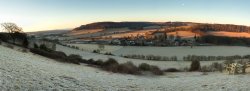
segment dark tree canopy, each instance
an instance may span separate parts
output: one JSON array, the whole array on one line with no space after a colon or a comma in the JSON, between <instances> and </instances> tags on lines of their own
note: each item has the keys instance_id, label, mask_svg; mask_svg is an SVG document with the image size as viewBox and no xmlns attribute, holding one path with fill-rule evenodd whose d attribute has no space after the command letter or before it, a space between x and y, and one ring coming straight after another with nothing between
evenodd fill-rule
<instances>
[{"instance_id":1,"label":"dark tree canopy","mask_svg":"<svg viewBox=\"0 0 250 91\"><path fill-rule=\"evenodd\" d=\"M16 40L22 41L20 42L23 44L19 44L27 48L29 43L28 40L27 35L23 32L21 27L18 26L14 23L2 23L1 26L3 29L2 28L3 33L0 34L1 41L2 40L7 42L12 39L13 40L13 44L16 44Z\"/></svg>"}]
</instances>

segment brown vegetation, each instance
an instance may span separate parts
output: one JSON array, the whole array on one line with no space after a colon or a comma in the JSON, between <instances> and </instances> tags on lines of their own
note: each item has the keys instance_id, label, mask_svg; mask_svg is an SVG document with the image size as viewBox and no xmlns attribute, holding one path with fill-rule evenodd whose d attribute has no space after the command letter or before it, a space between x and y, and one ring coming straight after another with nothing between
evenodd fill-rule
<instances>
[{"instance_id":1,"label":"brown vegetation","mask_svg":"<svg viewBox=\"0 0 250 91\"><path fill-rule=\"evenodd\" d=\"M144 71L149 71L151 69L150 65L146 63L143 63L139 65L139 69L143 70Z\"/></svg>"},{"instance_id":2,"label":"brown vegetation","mask_svg":"<svg viewBox=\"0 0 250 91\"><path fill-rule=\"evenodd\" d=\"M196 60L192 61L189 71L200 71L201 67L200 65L200 61Z\"/></svg>"},{"instance_id":3,"label":"brown vegetation","mask_svg":"<svg viewBox=\"0 0 250 91\"><path fill-rule=\"evenodd\" d=\"M5 46L9 48L11 49L14 49L14 46L9 44Z\"/></svg>"},{"instance_id":4,"label":"brown vegetation","mask_svg":"<svg viewBox=\"0 0 250 91\"><path fill-rule=\"evenodd\" d=\"M153 74L158 75L163 75L165 73L157 66L151 66L151 69L150 70Z\"/></svg>"}]
</instances>

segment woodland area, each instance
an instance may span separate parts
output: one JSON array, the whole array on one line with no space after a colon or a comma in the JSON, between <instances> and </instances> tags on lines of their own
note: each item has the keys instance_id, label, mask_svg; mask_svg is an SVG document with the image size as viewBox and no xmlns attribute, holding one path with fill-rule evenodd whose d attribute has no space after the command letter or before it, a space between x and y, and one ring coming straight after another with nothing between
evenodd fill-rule
<instances>
[{"instance_id":1,"label":"woodland area","mask_svg":"<svg viewBox=\"0 0 250 91\"><path fill-rule=\"evenodd\" d=\"M250 33L250 27L242 25L224 24L210 24L202 23L184 22L166 22L162 23L148 22L95 22L97 23L93 23L85 25L81 25L81 26L74 29L73 30L93 29L99 29L116 28L124 28L126 27L132 29L143 29L144 27L153 26L159 26L163 28L168 28L175 27L174 29L178 30L177 31L181 29L183 30L200 31L204 32L213 31L219 31L236 32L245 32ZM183 28L177 28L181 26L191 26L191 27L187 29Z\"/></svg>"}]
</instances>

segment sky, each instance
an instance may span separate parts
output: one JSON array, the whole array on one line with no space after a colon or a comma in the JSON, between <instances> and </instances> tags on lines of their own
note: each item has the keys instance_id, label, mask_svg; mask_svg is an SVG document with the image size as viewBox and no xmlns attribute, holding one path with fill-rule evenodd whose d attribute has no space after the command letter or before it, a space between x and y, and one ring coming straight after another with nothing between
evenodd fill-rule
<instances>
[{"instance_id":1,"label":"sky","mask_svg":"<svg viewBox=\"0 0 250 91\"><path fill-rule=\"evenodd\" d=\"M110 21L120 22L123 21L140 21L159 22L176 21L191 22L210 23L233 24L242 25L246 25L250 26L250 0L0 0L0 23L7 22L13 22L22 27L24 32L60 29L68 29L77 27L81 25L95 22Z\"/></svg>"}]
</instances>

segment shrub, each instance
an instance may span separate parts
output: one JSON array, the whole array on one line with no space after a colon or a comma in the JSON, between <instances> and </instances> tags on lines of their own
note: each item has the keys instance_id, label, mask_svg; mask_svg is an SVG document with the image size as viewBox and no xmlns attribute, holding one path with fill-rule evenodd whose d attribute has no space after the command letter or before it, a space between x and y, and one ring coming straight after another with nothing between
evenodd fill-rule
<instances>
[{"instance_id":1,"label":"shrub","mask_svg":"<svg viewBox=\"0 0 250 91\"><path fill-rule=\"evenodd\" d=\"M223 67L222 64L216 62L211 65L207 66L202 66L200 71L203 72L213 72L218 71L222 72L223 71Z\"/></svg>"},{"instance_id":2,"label":"shrub","mask_svg":"<svg viewBox=\"0 0 250 91\"><path fill-rule=\"evenodd\" d=\"M27 38L26 37L23 41L22 46L26 48L28 48L29 42Z\"/></svg>"},{"instance_id":3,"label":"shrub","mask_svg":"<svg viewBox=\"0 0 250 91\"><path fill-rule=\"evenodd\" d=\"M201 67L200 65L200 61L192 61L189 71L199 71Z\"/></svg>"},{"instance_id":4,"label":"shrub","mask_svg":"<svg viewBox=\"0 0 250 91\"><path fill-rule=\"evenodd\" d=\"M140 74L140 72L138 68L131 62L127 62L127 63L120 64L118 68L118 72L120 73L133 74Z\"/></svg>"},{"instance_id":5,"label":"shrub","mask_svg":"<svg viewBox=\"0 0 250 91\"><path fill-rule=\"evenodd\" d=\"M102 64L105 66L109 66L114 64L118 64L118 63L115 59L111 58L110 58L105 62Z\"/></svg>"},{"instance_id":6,"label":"shrub","mask_svg":"<svg viewBox=\"0 0 250 91\"><path fill-rule=\"evenodd\" d=\"M51 51L50 48L49 50L45 44L41 44L39 48L42 50L47 51Z\"/></svg>"},{"instance_id":7,"label":"shrub","mask_svg":"<svg viewBox=\"0 0 250 91\"><path fill-rule=\"evenodd\" d=\"M100 50L93 50L93 53L100 53Z\"/></svg>"},{"instance_id":8,"label":"shrub","mask_svg":"<svg viewBox=\"0 0 250 91\"><path fill-rule=\"evenodd\" d=\"M79 47L75 46L77 47L74 48L79 50Z\"/></svg>"},{"instance_id":9,"label":"shrub","mask_svg":"<svg viewBox=\"0 0 250 91\"><path fill-rule=\"evenodd\" d=\"M82 59L78 61L81 63L87 63L87 60L86 59Z\"/></svg>"},{"instance_id":10,"label":"shrub","mask_svg":"<svg viewBox=\"0 0 250 91\"><path fill-rule=\"evenodd\" d=\"M111 58L110 58L105 62L103 64L103 69L109 71L117 73L121 73L132 74L140 74L140 72L138 68L131 62L123 63L124 64L119 64L115 59Z\"/></svg>"},{"instance_id":11,"label":"shrub","mask_svg":"<svg viewBox=\"0 0 250 91\"><path fill-rule=\"evenodd\" d=\"M69 55L66 59L67 61L72 63L79 64L80 64L81 59L82 59L80 55L70 54L72 55Z\"/></svg>"},{"instance_id":12,"label":"shrub","mask_svg":"<svg viewBox=\"0 0 250 91\"><path fill-rule=\"evenodd\" d=\"M103 55L114 55L110 52L107 52Z\"/></svg>"},{"instance_id":13,"label":"shrub","mask_svg":"<svg viewBox=\"0 0 250 91\"><path fill-rule=\"evenodd\" d=\"M26 49L22 49L22 52L27 53L29 51Z\"/></svg>"},{"instance_id":14,"label":"shrub","mask_svg":"<svg viewBox=\"0 0 250 91\"><path fill-rule=\"evenodd\" d=\"M117 63L112 63L114 64L105 65L103 67L104 70L114 72L116 73L120 71L119 70L118 67L119 69L119 64ZM105 62L103 63L105 64Z\"/></svg>"},{"instance_id":15,"label":"shrub","mask_svg":"<svg viewBox=\"0 0 250 91\"><path fill-rule=\"evenodd\" d=\"M163 75L165 73L161 70L160 69L160 68L156 66L152 66L150 67L151 69L150 70L153 74L158 75Z\"/></svg>"},{"instance_id":16,"label":"shrub","mask_svg":"<svg viewBox=\"0 0 250 91\"><path fill-rule=\"evenodd\" d=\"M33 49L30 49L31 52L36 54L50 58L55 59L58 61L71 63L78 64L80 63L78 62L82 59L81 58L75 55L71 55L67 57L67 56L64 52L54 51L49 52L44 50L32 48Z\"/></svg>"},{"instance_id":17,"label":"shrub","mask_svg":"<svg viewBox=\"0 0 250 91\"><path fill-rule=\"evenodd\" d=\"M103 66L104 62L103 61L99 59L99 60L93 62L93 64L99 66Z\"/></svg>"},{"instance_id":18,"label":"shrub","mask_svg":"<svg viewBox=\"0 0 250 91\"><path fill-rule=\"evenodd\" d=\"M181 71L175 68L169 68L163 71L167 72L181 72Z\"/></svg>"},{"instance_id":19,"label":"shrub","mask_svg":"<svg viewBox=\"0 0 250 91\"><path fill-rule=\"evenodd\" d=\"M11 49L14 49L14 46L10 45L5 46L9 48Z\"/></svg>"},{"instance_id":20,"label":"shrub","mask_svg":"<svg viewBox=\"0 0 250 91\"><path fill-rule=\"evenodd\" d=\"M72 60L78 60L82 59L80 55L72 54L68 56L67 59Z\"/></svg>"},{"instance_id":21,"label":"shrub","mask_svg":"<svg viewBox=\"0 0 250 91\"><path fill-rule=\"evenodd\" d=\"M144 71L149 71L150 69L150 65L146 63L143 63L139 65L139 69L143 70Z\"/></svg>"},{"instance_id":22,"label":"shrub","mask_svg":"<svg viewBox=\"0 0 250 91\"><path fill-rule=\"evenodd\" d=\"M29 50L31 51L31 52L39 55L51 58L53 57L52 53L42 50L33 48Z\"/></svg>"},{"instance_id":23,"label":"shrub","mask_svg":"<svg viewBox=\"0 0 250 91\"><path fill-rule=\"evenodd\" d=\"M48 55L50 55L46 57L48 57L62 61L66 61L65 60L67 56L64 52L57 51L53 51L49 52L47 51L43 51Z\"/></svg>"},{"instance_id":24,"label":"shrub","mask_svg":"<svg viewBox=\"0 0 250 91\"><path fill-rule=\"evenodd\" d=\"M32 48L29 50L33 53L38 54L44 56L46 55L43 55L43 52L45 51L38 49Z\"/></svg>"},{"instance_id":25,"label":"shrub","mask_svg":"<svg viewBox=\"0 0 250 91\"><path fill-rule=\"evenodd\" d=\"M93 65L95 60L94 59L90 59L88 60L87 60L86 64L92 64Z\"/></svg>"},{"instance_id":26,"label":"shrub","mask_svg":"<svg viewBox=\"0 0 250 91\"><path fill-rule=\"evenodd\" d=\"M97 61L103 64L103 66L102 66L104 70L113 72L118 73L133 74L141 74L141 73L138 67L135 66L132 62L128 62L126 63L120 64L114 59L111 58L106 61L107 62L102 63L102 61Z\"/></svg>"},{"instance_id":27,"label":"shrub","mask_svg":"<svg viewBox=\"0 0 250 91\"><path fill-rule=\"evenodd\" d=\"M223 64L216 62L215 62L211 65L214 71L218 71L222 72L224 67L223 68Z\"/></svg>"},{"instance_id":28,"label":"shrub","mask_svg":"<svg viewBox=\"0 0 250 91\"><path fill-rule=\"evenodd\" d=\"M212 63L211 65L207 66L202 66L201 68L201 72L213 72L218 71L222 72L223 70L223 65L217 62Z\"/></svg>"},{"instance_id":29,"label":"shrub","mask_svg":"<svg viewBox=\"0 0 250 91\"><path fill-rule=\"evenodd\" d=\"M243 58L248 59L250 58L250 55L244 55Z\"/></svg>"},{"instance_id":30,"label":"shrub","mask_svg":"<svg viewBox=\"0 0 250 91\"><path fill-rule=\"evenodd\" d=\"M35 42L34 44L34 48L39 48L37 44Z\"/></svg>"}]
</instances>

